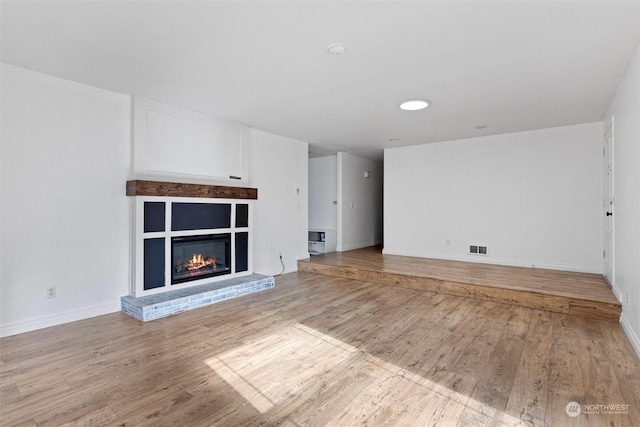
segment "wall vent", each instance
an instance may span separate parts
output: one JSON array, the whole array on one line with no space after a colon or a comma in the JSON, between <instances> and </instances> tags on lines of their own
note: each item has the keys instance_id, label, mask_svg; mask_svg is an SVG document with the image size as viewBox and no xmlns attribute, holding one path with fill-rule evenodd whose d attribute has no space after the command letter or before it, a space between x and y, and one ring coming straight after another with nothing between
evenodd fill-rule
<instances>
[{"instance_id":1,"label":"wall vent","mask_svg":"<svg viewBox=\"0 0 640 427\"><path fill-rule=\"evenodd\" d=\"M481 245L475 244L469 246L469 254L474 255L490 256L489 255L489 246L485 245Z\"/></svg>"}]
</instances>

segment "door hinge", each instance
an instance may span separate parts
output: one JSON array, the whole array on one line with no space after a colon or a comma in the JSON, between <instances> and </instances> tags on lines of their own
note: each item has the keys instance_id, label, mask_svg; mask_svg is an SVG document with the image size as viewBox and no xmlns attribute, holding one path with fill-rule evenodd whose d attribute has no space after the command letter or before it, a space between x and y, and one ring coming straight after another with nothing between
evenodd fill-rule
<instances>
[{"instance_id":1,"label":"door hinge","mask_svg":"<svg viewBox=\"0 0 640 427\"><path fill-rule=\"evenodd\" d=\"M602 253L604 259L605 257L606 259L606 252L607 251L603 250L603 255Z\"/></svg>"}]
</instances>

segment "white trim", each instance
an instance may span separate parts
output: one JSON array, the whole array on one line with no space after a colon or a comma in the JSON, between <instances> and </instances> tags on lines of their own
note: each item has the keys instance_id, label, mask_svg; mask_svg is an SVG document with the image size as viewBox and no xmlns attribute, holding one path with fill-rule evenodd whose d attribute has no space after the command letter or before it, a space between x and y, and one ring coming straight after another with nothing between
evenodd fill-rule
<instances>
[{"instance_id":1,"label":"white trim","mask_svg":"<svg viewBox=\"0 0 640 427\"><path fill-rule=\"evenodd\" d=\"M633 329L631 325L627 319L624 310L620 318L620 323L624 331L636 353L639 359L640 357L640 340L638 336Z\"/></svg>"},{"instance_id":2,"label":"white trim","mask_svg":"<svg viewBox=\"0 0 640 427\"><path fill-rule=\"evenodd\" d=\"M85 319L121 311L120 301L117 303L109 304L96 307L42 317L30 320L0 326L0 337L4 337L23 333Z\"/></svg>"},{"instance_id":3,"label":"white trim","mask_svg":"<svg viewBox=\"0 0 640 427\"><path fill-rule=\"evenodd\" d=\"M610 283L612 291L618 302L622 303L623 301L623 293L621 289L617 286L615 282L611 284Z\"/></svg>"},{"instance_id":4,"label":"white trim","mask_svg":"<svg viewBox=\"0 0 640 427\"><path fill-rule=\"evenodd\" d=\"M343 197L343 182L344 178L343 167L343 155L345 154L339 151L336 155L337 173L337 205L336 242L336 251L342 251L343 243L343 235L344 231L343 226L343 219L344 211L343 207L344 203Z\"/></svg>"},{"instance_id":5,"label":"white trim","mask_svg":"<svg viewBox=\"0 0 640 427\"><path fill-rule=\"evenodd\" d=\"M614 156L615 134L615 116L611 115L609 120L605 120L604 125L603 139L606 135L610 128L611 137L610 135L611 142L609 146L609 150L611 162L611 176L610 180L603 179L603 192L605 193L609 192L611 205L607 208L605 205L606 201L603 193L603 215L607 210L615 214L615 160ZM606 217L603 216L603 247L605 251L610 249L606 247L607 237L611 239L611 247L608 256L611 261L611 277L607 277L613 288L615 280L615 246L616 248L615 230L617 215L611 216L611 232L607 234ZM608 163L605 156L603 163L603 178L606 178L607 174ZM603 274L606 278L607 267L606 269L607 258L603 257ZM607 183L611 186L608 190L604 187ZM618 300L622 301L620 293ZM603 147L606 145L603 140Z\"/></svg>"},{"instance_id":6,"label":"white trim","mask_svg":"<svg viewBox=\"0 0 640 427\"><path fill-rule=\"evenodd\" d=\"M598 274L602 275L602 266L597 267L589 266L566 264L555 264L536 261L518 260L503 258L468 256L458 256L437 252L407 251L384 247L382 254L396 255L446 260L492 264L520 267L526 267L540 269L547 269Z\"/></svg>"}]
</instances>

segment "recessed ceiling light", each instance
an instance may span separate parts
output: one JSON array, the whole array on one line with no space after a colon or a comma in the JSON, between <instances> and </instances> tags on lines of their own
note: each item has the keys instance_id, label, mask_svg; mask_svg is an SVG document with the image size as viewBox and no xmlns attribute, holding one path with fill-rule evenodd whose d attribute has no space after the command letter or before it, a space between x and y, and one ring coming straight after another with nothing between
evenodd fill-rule
<instances>
[{"instance_id":1,"label":"recessed ceiling light","mask_svg":"<svg viewBox=\"0 0 640 427\"><path fill-rule=\"evenodd\" d=\"M399 139L397 138L391 138L387 140L390 141L388 142L395 143L399 141Z\"/></svg>"},{"instance_id":2,"label":"recessed ceiling light","mask_svg":"<svg viewBox=\"0 0 640 427\"><path fill-rule=\"evenodd\" d=\"M475 127L475 128L479 130L483 130L489 127L488 125L479 125Z\"/></svg>"},{"instance_id":3,"label":"recessed ceiling light","mask_svg":"<svg viewBox=\"0 0 640 427\"><path fill-rule=\"evenodd\" d=\"M413 99L402 102L400 105L401 110L412 111L421 110L426 108L430 105L430 101L422 99Z\"/></svg>"}]
</instances>

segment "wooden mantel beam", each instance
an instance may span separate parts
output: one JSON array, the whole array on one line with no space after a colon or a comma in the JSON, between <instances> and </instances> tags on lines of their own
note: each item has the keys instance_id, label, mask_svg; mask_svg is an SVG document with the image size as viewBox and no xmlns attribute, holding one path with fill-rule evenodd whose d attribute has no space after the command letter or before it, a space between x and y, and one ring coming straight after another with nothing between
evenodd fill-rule
<instances>
[{"instance_id":1,"label":"wooden mantel beam","mask_svg":"<svg viewBox=\"0 0 640 427\"><path fill-rule=\"evenodd\" d=\"M149 196L172 197L224 198L227 199L251 199L256 200L258 197L258 190L254 188L223 186L183 183L155 181L137 180L127 181L126 188L126 196Z\"/></svg>"}]
</instances>

